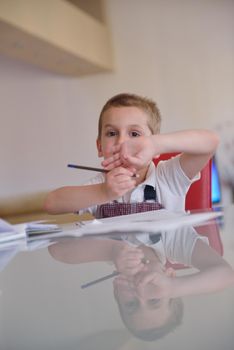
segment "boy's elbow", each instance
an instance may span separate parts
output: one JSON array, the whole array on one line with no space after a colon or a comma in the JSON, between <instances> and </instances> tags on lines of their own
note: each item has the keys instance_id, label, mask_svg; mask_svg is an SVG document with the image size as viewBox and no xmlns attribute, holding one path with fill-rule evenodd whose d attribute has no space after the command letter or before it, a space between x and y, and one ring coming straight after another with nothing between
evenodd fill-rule
<instances>
[{"instance_id":1,"label":"boy's elbow","mask_svg":"<svg viewBox=\"0 0 234 350\"><path fill-rule=\"evenodd\" d=\"M218 134L216 132L212 132L211 136L211 140L212 148L211 146L213 153L215 153L217 149L220 142L220 138Z\"/></svg>"}]
</instances>

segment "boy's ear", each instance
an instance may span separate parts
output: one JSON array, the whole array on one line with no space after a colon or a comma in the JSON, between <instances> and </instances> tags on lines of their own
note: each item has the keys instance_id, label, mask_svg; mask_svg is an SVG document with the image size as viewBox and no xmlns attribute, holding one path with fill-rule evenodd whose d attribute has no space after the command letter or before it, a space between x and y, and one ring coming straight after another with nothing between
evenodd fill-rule
<instances>
[{"instance_id":1,"label":"boy's ear","mask_svg":"<svg viewBox=\"0 0 234 350\"><path fill-rule=\"evenodd\" d=\"M96 144L98 152L98 157L102 157L103 155L102 150L101 143L99 139L97 139L96 142Z\"/></svg>"}]
</instances>

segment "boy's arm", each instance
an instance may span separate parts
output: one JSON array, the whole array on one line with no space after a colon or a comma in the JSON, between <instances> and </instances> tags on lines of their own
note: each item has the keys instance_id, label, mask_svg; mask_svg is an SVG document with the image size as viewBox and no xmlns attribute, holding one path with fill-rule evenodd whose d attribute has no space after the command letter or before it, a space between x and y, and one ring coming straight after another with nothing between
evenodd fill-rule
<instances>
[{"instance_id":1,"label":"boy's arm","mask_svg":"<svg viewBox=\"0 0 234 350\"><path fill-rule=\"evenodd\" d=\"M185 174L191 179L202 169L215 152L219 142L218 137L214 132L206 130L187 130L164 134L160 134L135 138L127 141L120 145L115 146L114 152L113 156L103 161L102 164L105 168L109 170L116 166L122 164L127 167L131 166L139 170L149 164L150 161L161 154L175 152L182 153L180 157L180 164Z\"/></svg>"},{"instance_id":2,"label":"boy's arm","mask_svg":"<svg viewBox=\"0 0 234 350\"><path fill-rule=\"evenodd\" d=\"M120 250L124 245L123 241L119 241L108 239L94 239L83 238L79 239L72 239L62 242L53 244L47 248L51 256L56 260L69 264L77 264L90 262L95 261L112 261L113 248Z\"/></svg>"},{"instance_id":3,"label":"boy's arm","mask_svg":"<svg viewBox=\"0 0 234 350\"><path fill-rule=\"evenodd\" d=\"M193 250L192 261L192 266L197 268L199 272L184 276L174 277L168 269L163 273L153 269L148 272L139 273L135 281L139 295L146 295L149 297L154 297L158 298L167 297L173 298L191 295L216 292L234 284L234 271L230 265L210 247L200 239L198 239Z\"/></svg>"},{"instance_id":4,"label":"boy's arm","mask_svg":"<svg viewBox=\"0 0 234 350\"><path fill-rule=\"evenodd\" d=\"M44 204L44 209L51 214L56 214L76 212L82 209L108 202L120 197L135 187L136 183L136 180L133 176L134 172L128 169L122 167L118 167L107 173L105 178L105 182L96 184L81 186L67 186L59 188L49 193Z\"/></svg>"},{"instance_id":5,"label":"boy's arm","mask_svg":"<svg viewBox=\"0 0 234 350\"><path fill-rule=\"evenodd\" d=\"M103 203L107 200L105 195L105 191L103 189L103 184L94 184L96 185L78 186L68 186L62 187L50 192L47 196L44 204L44 208L46 212L53 214L57 214L77 212L83 208L87 208L94 205Z\"/></svg>"},{"instance_id":6,"label":"boy's arm","mask_svg":"<svg viewBox=\"0 0 234 350\"><path fill-rule=\"evenodd\" d=\"M184 131L181 131L170 134L165 134L165 138L162 142L162 147L163 152L160 153L175 152L181 152L180 161L181 166L185 174L191 179L206 165L209 160L214 154L218 145L219 141L218 136L214 132L206 130L188 130Z\"/></svg>"},{"instance_id":7,"label":"boy's arm","mask_svg":"<svg viewBox=\"0 0 234 350\"><path fill-rule=\"evenodd\" d=\"M173 284L172 291L173 297L179 296L200 294L214 292L221 290L231 285L233 285L234 281L234 271L230 265L215 251L211 247L205 243L199 238L196 242L193 252L192 259L192 266L198 269L200 271L189 276L185 276L179 277L174 279Z\"/></svg>"}]
</instances>

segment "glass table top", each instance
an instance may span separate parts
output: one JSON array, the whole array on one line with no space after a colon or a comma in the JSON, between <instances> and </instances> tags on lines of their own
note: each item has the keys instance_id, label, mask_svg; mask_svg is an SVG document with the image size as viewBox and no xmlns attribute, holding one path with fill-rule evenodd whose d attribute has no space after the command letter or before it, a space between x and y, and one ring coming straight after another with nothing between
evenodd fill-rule
<instances>
[{"instance_id":1,"label":"glass table top","mask_svg":"<svg viewBox=\"0 0 234 350\"><path fill-rule=\"evenodd\" d=\"M223 209L223 216L195 226L186 225L175 229L153 233L121 233L102 236L75 238L39 239L27 244L17 244L7 248L0 245L0 350L36 350L42 349L71 350L76 349L93 350L158 349L162 350L181 349L191 349L234 350L234 271L234 205Z\"/></svg>"}]
</instances>

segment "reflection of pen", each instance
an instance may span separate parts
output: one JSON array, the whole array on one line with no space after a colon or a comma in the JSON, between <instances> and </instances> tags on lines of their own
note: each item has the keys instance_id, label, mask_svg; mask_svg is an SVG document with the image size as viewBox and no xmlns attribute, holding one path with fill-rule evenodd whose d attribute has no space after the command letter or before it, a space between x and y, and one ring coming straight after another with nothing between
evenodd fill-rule
<instances>
[{"instance_id":1,"label":"reflection of pen","mask_svg":"<svg viewBox=\"0 0 234 350\"><path fill-rule=\"evenodd\" d=\"M110 171L102 168L91 167L85 166L83 166L71 164L66 165L71 168L73 168L85 170L89 170L93 171L106 173ZM132 178L133 177L139 177L139 175L137 174L133 174Z\"/></svg>"},{"instance_id":2,"label":"reflection of pen","mask_svg":"<svg viewBox=\"0 0 234 350\"><path fill-rule=\"evenodd\" d=\"M92 281L85 284L81 285L81 288L84 289L98 283L111 278L116 276L120 274L119 273L118 271L114 271L114 272L98 279Z\"/></svg>"},{"instance_id":3,"label":"reflection of pen","mask_svg":"<svg viewBox=\"0 0 234 350\"><path fill-rule=\"evenodd\" d=\"M119 275L120 273L117 271L113 271L112 273L95 280L92 281L85 284L81 285L81 288L84 289L88 287L98 283L106 280ZM149 264L150 262L149 260L144 257L142 260L142 263L145 264Z\"/></svg>"}]
</instances>

